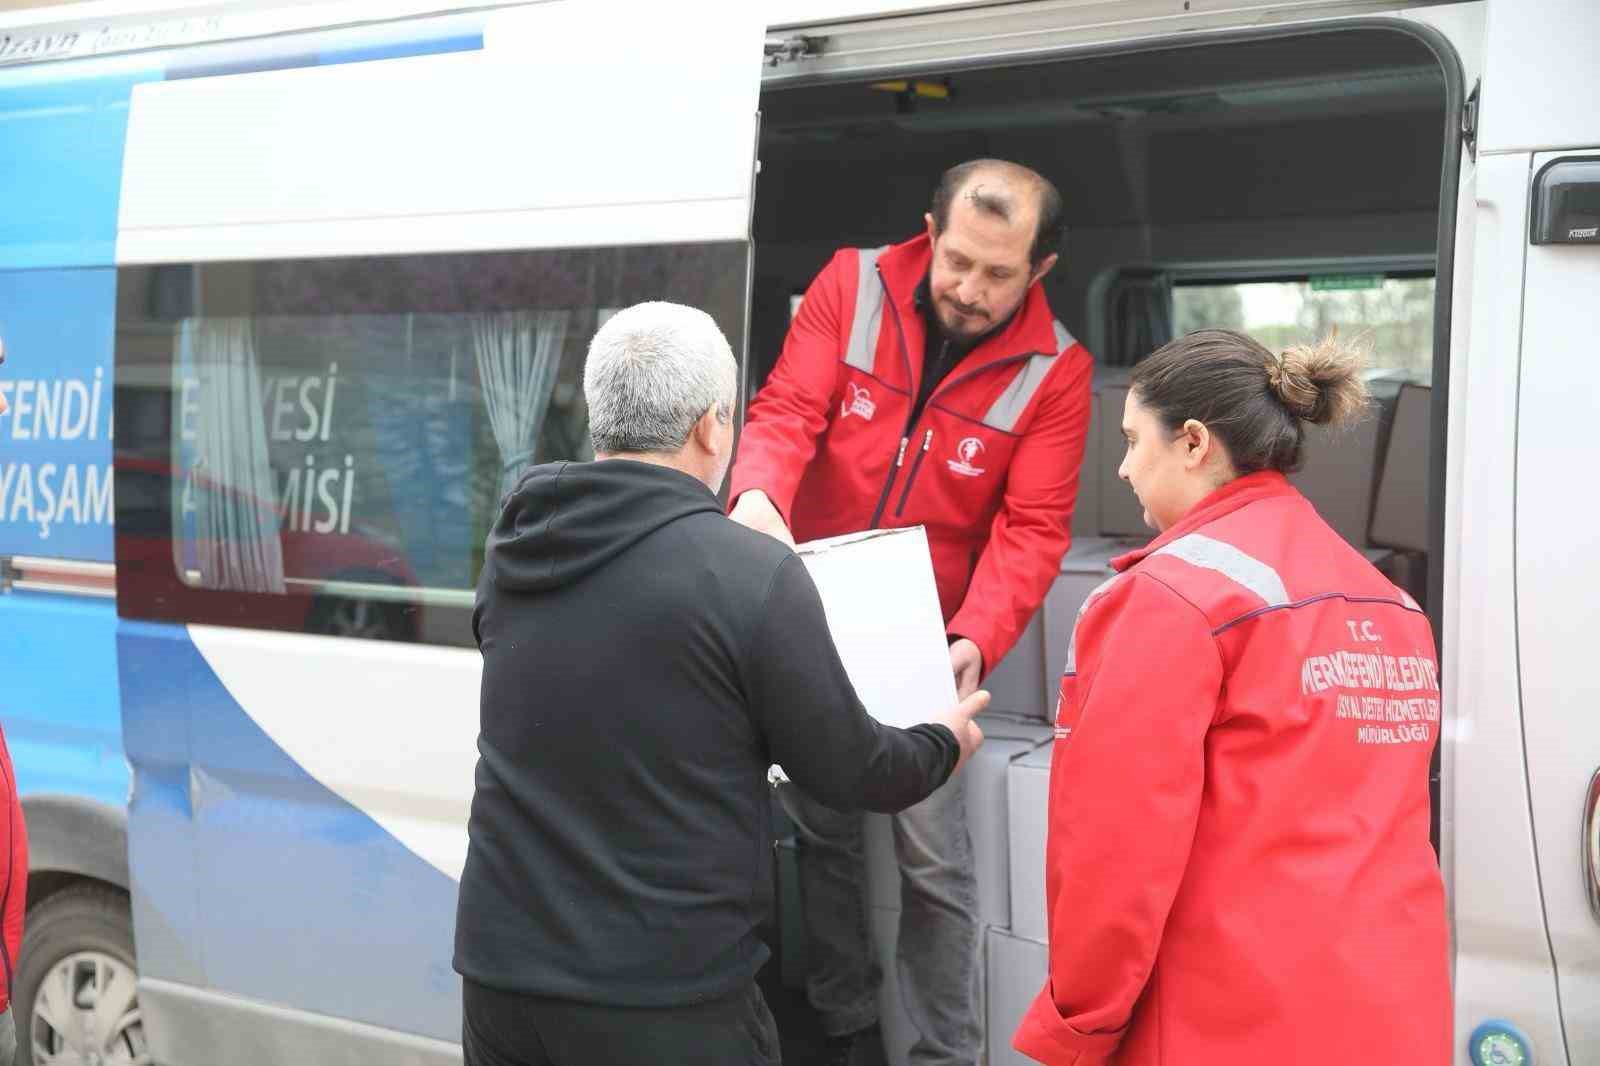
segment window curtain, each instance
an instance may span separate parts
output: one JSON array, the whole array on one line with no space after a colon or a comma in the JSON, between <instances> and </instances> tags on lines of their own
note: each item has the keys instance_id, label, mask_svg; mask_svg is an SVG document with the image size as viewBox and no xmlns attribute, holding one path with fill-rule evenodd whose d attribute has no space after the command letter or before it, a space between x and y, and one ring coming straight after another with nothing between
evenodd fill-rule
<instances>
[{"instance_id":1,"label":"window curtain","mask_svg":"<svg viewBox=\"0 0 1600 1066\"><path fill-rule=\"evenodd\" d=\"M1108 351L1101 356L1106 366L1129 367L1173 338L1172 292L1170 279L1164 274L1124 272L1114 283L1108 295L1109 319Z\"/></svg>"},{"instance_id":2,"label":"window curtain","mask_svg":"<svg viewBox=\"0 0 1600 1066\"><path fill-rule=\"evenodd\" d=\"M552 393L570 318L569 311L520 311L501 313L476 313L471 316L471 328L480 383L490 426L502 462L498 493L502 499L514 486L534 457Z\"/></svg>"},{"instance_id":3,"label":"window curtain","mask_svg":"<svg viewBox=\"0 0 1600 1066\"><path fill-rule=\"evenodd\" d=\"M195 556L203 587L256 592L284 592L284 573L277 488L269 457L263 390L252 325L247 317L186 320L179 334L179 364L191 366L198 382L194 472Z\"/></svg>"}]
</instances>

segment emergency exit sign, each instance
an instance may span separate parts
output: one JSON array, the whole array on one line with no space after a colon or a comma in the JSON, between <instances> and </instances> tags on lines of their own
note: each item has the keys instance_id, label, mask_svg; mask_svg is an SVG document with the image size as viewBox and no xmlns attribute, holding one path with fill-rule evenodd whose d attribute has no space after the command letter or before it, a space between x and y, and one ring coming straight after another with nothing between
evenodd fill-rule
<instances>
[{"instance_id":1,"label":"emergency exit sign","mask_svg":"<svg viewBox=\"0 0 1600 1066\"><path fill-rule=\"evenodd\" d=\"M1327 275L1310 277L1310 287L1312 291L1342 291L1380 288L1384 280L1383 275Z\"/></svg>"}]
</instances>

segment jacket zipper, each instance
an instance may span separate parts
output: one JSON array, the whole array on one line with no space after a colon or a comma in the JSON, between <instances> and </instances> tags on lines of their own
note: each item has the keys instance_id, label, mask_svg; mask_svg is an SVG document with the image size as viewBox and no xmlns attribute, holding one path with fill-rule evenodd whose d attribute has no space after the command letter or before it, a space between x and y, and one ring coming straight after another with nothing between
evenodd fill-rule
<instances>
[{"instance_id":1,"label":"jacket zipper","mask_svg":"<svg viewBox=\"0 0 1600 1066\"><path fill-rule=\"evenodd\" d=\"M909 436L903 436L900 441L897 457L891 469L887 478L872 518L869 528L877 528L890 494L895 479L904 462L905 455L909 442Z\"/></svg>"},{"instance_id":2,"label":"jacket zipper","mask_svg":"<svg viewBox=\"0 0 1600 1066\"><path fill-rule=\"evenodd\" d=\"M900 497L895 514L897 518L903 513L913 484L925 457L930 448L934 433L930 427L926 432L921 449L917 453Z\"/></svg>"},{"instance_id":3,"label":"jacket zipper","mask_svg":"<svg viewBox=\"0 0 1600 1066\"><path fill-rule=\"evenodd\" d=\"M903 464L913 428L913 418L909 416L899 443L896 460L890 470L868 528L874 529L878 527L892 490L894 482ZM899 345L906 368L908 382L912 377L912 367L905 340L903 325L898 308L882 276L881 269L876 267L884 298L894 317ZM910 400L915 407L915 392Z\"/></svg>"},{"instance_id":4,"label":"jacket zipper","mask_svg":"<svg viewBox=\"0 0 1600 1066\"><path fill-rule=\"evenodd\" d=\"M910 442L913 425L910 419L899 442L897 457L887 477L869 527L873 529L878 528L897 476L904 463L905 455ZM930 395L927 406L931 406L937 396L951 386L987 370L1032 358L1035 353L1027 353L1001 360L952 379L945 379ZM902 513L906 504L911 486L921 465L924 456L931 446L933 430L929 429L915 460L895 512L896 518ZM904 350L904 331L900 334L902 350ZM896 311L896 321L898 327L899 317Z\"/></svg>"},{"instance_id":5,"label":"jacket zipper","mask_svg":"<svg viewBox=\"0 0 1600 1066\"><path fill-rule=\"evenodd\" d=\"M897 458L890 470L868 528L875 529L879 526L896 478L902 466L914 426L915 410L908 419L898 446ZM906 368L908 382L913 378L912 367L900 313L881 271L881 267L875 267L886 302L894 317L899 345ZM931 406L938 395L958 383L987 370L1025 360L1042 353L1028 352L988 364L953 379L948 377L937 386L929 396L927 406ZM929 430L922 449L918 454L896 510L897 517L905 506L911 484L931 443L933 431ZM914 390L910 399L914 409L916 398Z\"/></svg>"}]
</instances>

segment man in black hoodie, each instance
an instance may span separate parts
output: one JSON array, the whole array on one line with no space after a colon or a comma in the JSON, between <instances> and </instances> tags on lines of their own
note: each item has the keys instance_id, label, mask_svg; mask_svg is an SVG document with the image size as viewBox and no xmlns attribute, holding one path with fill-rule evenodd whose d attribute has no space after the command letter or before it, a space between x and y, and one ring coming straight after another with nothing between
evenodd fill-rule
<instances>
[{"instance_id":1,"label":"man in black hoodie","mask_svg":"<svg viewBox=\"0 0 1600 1066\"><path fill-rule=\"evenodd\" d=\"M489 537L473 623L484 661L478 763L457 922L455 968L463 975L465 1064L764 1064L779 1061L777 1034L754 977L769 953L755 933L770 904L771 854L766 769L776 761L807 793L836 808L893 811L915 804L942 784L983 739L972 718L988 701L981 692L909 731L882 726L866 715L839 661L815 587L799 558L777 540L729 521L716 497L731 458L737 369L727 342L709 315L686 307L654 302L611 317L591 343L584 384L597 461L534 467L507 498Z\"/></svg>"}]
</instances>

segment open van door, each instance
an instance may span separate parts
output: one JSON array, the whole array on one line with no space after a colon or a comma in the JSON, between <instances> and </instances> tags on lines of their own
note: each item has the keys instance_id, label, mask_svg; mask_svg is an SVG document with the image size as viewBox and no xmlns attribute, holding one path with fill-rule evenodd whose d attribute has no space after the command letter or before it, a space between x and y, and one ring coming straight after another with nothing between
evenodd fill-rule
<instances>
[{"instance_id":1,"label":"open van door","mask_svg":"<svg viewBox=\"0 0 1600 1066\"><path fill-rule=\"evenodd\" d=\"M481 49L323 65L274 56L250 72L151 83L133 91L120 202L116 421L119 678L131 788L128 843L142 1017L152 1059L166 1063L459 1062L460 984L451 967L454 918L474 776L481 666L470 618L484 535L503 494L529 464L588 457L581 365L589 337L611 311L647 299L673 299L709 310L738 351L743 340L762 23L760 5L724 5L714 18L689 19L675 6L566 0L483 14ZM218 69L201 48L183 54L188 70ZM228 46L231 69L250 66L247 41Z\"/></svg>"},{"instance_id":2,"label":"open van door","mask_svg":"<svg viewBox=\"0 0 1600 1066\"><path fill-rule=\"evenodd\" d=\"M1528 780L1549 949L1554 959L1568 1061L1574 1066L1600 1065L1600 722L1593 710L1600 702L1600 681L1593 667L1594 637L1600 618L1600 547L1590 489L1575 489L1566 472L1593 451L1585 430L1600 421L1600 383L1593 370L1593 336L1580 316L1600 292L1600 242L1568 234L1593 230L1600 212L1600 125L1591 124L1588 150L1533 153L1517 157L1517 178L1531 181L1528 224L1517 235L1526 245L1517 432L1517 613ZM1580 190L1588 197L1587 206L1575 203ZM1592 77L1584 92L1599 89Z\"/></svg>"},{"instance_id":3,"label":"open van door","mask_svg":"<svg viewBox=\"0 0 1600 1066\"><path fill-rule=\"evenodd\" d=\"M1600 536L1597 532L1592 478L1582 473L1594 451L1589 431L1600 417L1600 380L1595 376L1592 313L1600 279L1600 118L1589 104L1600 91L1600 71L1594 64L1592 43L1600 36L1600 7L1582 0L1544 0L1534 12L1491 6L1483 149L1500 169L1506 194L1505 261L1521 266L1521 314L1498 357L1518 367L1515 469L1516 654L1519 658L1527 786L1548 949L1553 962L1564 1041L1537 1038L1536 1061L1600 1065L1600 716L1600 679L1594 668L1594 635L1600 620Z\"/></svg>"},{"instance_id":4,"label":"open van door","mask_svg":"<svg viewBox=\"0 0 1600 1066\"><path fill-rule=\"evenodd\" d=\"M1389 437L1394 418L1374 417L1364 445L1340 439L1329 498L1355 511L1346 537L1400 553L1428 575L1426 600L1446 662L1471 675L1500 637L1476 623L1510 613L1509 579L1501 613L1460 605L1462 508L1471 505L1473 529L1506 527L1500 572L1510 572L1510 475L1504 477L1505 498L1485 496L1488 456L1463 466L1460 422L1446 434L1445 409L1463 396L1477 226L1471 134L1483 62L1486 4L1299 4L1243 0L1225 5L1057 4L932 5L904 17L811 22L803 4L784 8L774 33L792 46L765 75L764 184L791 190L783 209L811 222L825 215L802 204L808 193L855 230L784 224L758 197L758 331L765 286L780 297L804 280L795 267L842 243L870 244L899 238L884 222L848 205L897 203L961 151L1024 159L1062 185L1068 224L1064 263L1051 273L1052 307L1104 362L1094 431L1074 514L1074 547L1036 625L988 680L997 697L989 713L1052 707L1068 633L1085 594L1111 575L1105 562L1144 532L1131 494L1115 474L1127 357L1096 343L1096 320L1117 317L1097 279L1187 269L1193 279L1252 278L1265 282L1303 273L1360 272L1350 260L1401 254L1418 274L1436 271L1431 357L1435 388L1406 389L1406 434ZM1509 985L1495 966L1505 924L1515 925L1516 952L1532 951L1530 1008L1556 1020L1548 957L1539 962L1538 891L1521 769L1496 777L1496 755L1443 801L1443 873L1452 875L1452 830L1460 824L1475 866L1502 855L1507 877L1465 886L1472 931L1469 986L1477 1004L1507 1010ZM1044 978L1043 874L1046 757L1020 757L1005 770L1004 820L1008 873L980 872L979 897L1007 900L987 912L989 1058L997 1064L1017 1061L1008 1037ZM1517 732L1516 677L1502 668L1480 688L1492 745ZM1368 486L1391 466L1405 471L1398 509L1412 527L1403 538L1372 528ZM902 1060L914 1037L889 995L881 1011L891 1062ZM1494 839L1477 834L1485 806L1521 813L1522 837ZM828 167L850 176L850 198L828 197ZM891 862L883 862L889 892L873 898L880 911L899 900ZM1166 318L1171 303L1154 287L1147 304L1152 318ZM1518 291L1495 275L1484 290L1497 301ZM1495 380L1485 385L1484 402L1515 394ZM976 761L968 779L985 780Z\"/></svg>"},{"instance_id":5,"label":"open van door","mask_svg":"<svg viewBox=\"0 0 1600 1066\"><path fill-rule=\"evenodd\" d=\"M1595 775L1600 763L1599 687L1592 664L1600 564L1587 464L1600 403L1586 318L1600 284L1600 247L1587 242L1594 219L1565 226L1578 234L1542 232L1537 219L1554 202L1548 185L1559 161L1600 157L1600 120L1589 105L1598 88L1591 44L1600 34L1600 9L1586 0L1542 0L1533 4L1489 4L1480 126L1473 180L1463 182L1461 230L1473 274L1461 285L1451 374L1446 689L1455 724L1447 735L1447 869L1451 875L1459 1062L1600 1064L1600 897L1596 896Z\"/></svg>"}]
</instances>

